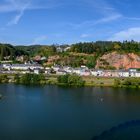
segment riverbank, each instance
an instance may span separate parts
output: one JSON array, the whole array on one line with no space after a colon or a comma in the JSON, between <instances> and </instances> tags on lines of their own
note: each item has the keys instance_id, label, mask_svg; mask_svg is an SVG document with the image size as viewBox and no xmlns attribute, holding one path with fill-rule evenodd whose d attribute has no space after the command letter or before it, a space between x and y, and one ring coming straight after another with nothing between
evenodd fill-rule
<instances>
[{"instance_id":1,"label":"riverbank","mask_svg":"<svg viewBox=\"0 0 140 140\"><path fill-rule=\"evenodd\" d=\"M84 76L80 77L79 75L80 80L82 80L85 82L79 86L96 87L115 87L136 88L140 88L140 79L138 78L122 78L104 77L100 77L88 76ZM37 77L34 76L36 81L32 84L49 85L54 85L65 86L69 86L66 83L64 78L67 76L61 76L62 80L63 78L64 82L59 81L58 78L60 78L60 77L59 75L36 75ZM3 75L5 74L0 74L0 83L17 83L19 82L19 78L20 78L24 75L15 75L11 74ZM25 77L27 78L24 77L24 83L20 83L20 84L24 84L27 80L27 84L29 84L29 78ZM71 84L70 86L76 86L75 84ZM30 78L31 81L33 79L31 75ZM76 80L74 76L73 77L74 79L72 80Z\"/></svg>"}]
</instances>

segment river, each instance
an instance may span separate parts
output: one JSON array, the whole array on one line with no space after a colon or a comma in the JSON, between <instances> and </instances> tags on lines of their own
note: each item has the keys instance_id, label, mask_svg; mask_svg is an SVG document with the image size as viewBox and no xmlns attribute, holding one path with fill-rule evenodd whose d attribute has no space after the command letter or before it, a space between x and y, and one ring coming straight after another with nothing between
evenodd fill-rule
<instances>
[{"instance_id":1,"label":"river","mask_svg":"<svg viewBox=\"0 0 140 140\"><path fill-rule=\"evenodd\" d=\"M0 102L0 140L81 140L104 139L111 139L118 138L118 140L130 138L136 136L136 138L140 137L138 130L140 131L140 89L130 89L108 88L98 88L87 87L79 88L66 88L54 86L28 86L9 84L0 84L0 94L4 95ZM133 134L129 133L133 131Z\"/></svg>"}]
</instances>

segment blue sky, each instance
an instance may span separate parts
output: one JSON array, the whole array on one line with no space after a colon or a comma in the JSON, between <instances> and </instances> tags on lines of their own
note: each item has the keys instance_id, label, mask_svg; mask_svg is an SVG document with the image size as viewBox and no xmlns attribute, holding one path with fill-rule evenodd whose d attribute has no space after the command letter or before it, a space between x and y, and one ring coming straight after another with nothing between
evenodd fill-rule
<instances>
[{"instance_id":1,"label":"blue sky","mask_svg":"<svg viewBox=\"0 0 140 140\"><path fill-rule=\"evenodd\" d=\"M132 1L133 0L0 0L0 42L6 43L19 44L29 45L34 44L63 44L67 43L69 44L77 42L91 41L104 40L114 40L118 41L129 40L134 39L132 40L140 41L140 1L136 0Z\"/></svg>"}]
</instances>

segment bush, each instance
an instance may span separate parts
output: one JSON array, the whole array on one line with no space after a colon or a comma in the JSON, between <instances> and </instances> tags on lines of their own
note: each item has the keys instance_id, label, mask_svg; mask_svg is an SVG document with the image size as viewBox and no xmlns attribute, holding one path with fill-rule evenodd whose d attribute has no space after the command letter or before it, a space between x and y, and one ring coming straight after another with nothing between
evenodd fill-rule
<instances>
[{"instance_id":1,"label":"bush","mask_svg":"<svg viewBox=\"0 0 140 140\"><path fill-rule=\"evenodd\" d=\"M58 80L58 84L60 85L69 86L84 86L85 82L83 81L82 77L75 75L61 75L63 76L59 76L57 80Z\"/></svg>"},{"instance_id":2,"label":"bush","mask_svg":"<svg viewBox=\"0 0 140 140\"><path fill-rule=\"evenodd\" d=\"M127 79L118 80L120 79L115 79L114 84L114 86L119 87L117 86L121 87L119 86L124 87L136 87L136 88L140 87L140 79L138 78L125 78Z\"/></svg>"},{"instance_id":3,"label":"bush","mask_svg":"<svg viewBox=\"0 0 140 140\"><path fill-rule=\"evenodd\" d=\"M7 76L8 75L0 75L0 83L7 83L9 80Z\"/></svg>"}]
</instances>

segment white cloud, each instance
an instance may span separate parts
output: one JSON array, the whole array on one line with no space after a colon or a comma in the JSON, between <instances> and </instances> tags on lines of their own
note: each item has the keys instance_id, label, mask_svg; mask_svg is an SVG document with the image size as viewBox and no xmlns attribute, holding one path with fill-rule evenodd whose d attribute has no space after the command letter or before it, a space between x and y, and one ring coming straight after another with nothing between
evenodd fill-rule
<instances>
[{"instance_id":1,"label":"white cloud","mask_svg":"<svg viewBox=\"0 0 140 140\"><path fill-rule=\"evenodd\" d=\"M28 7L29 6L28 2L24 7L21 8L19 12L12 20L7 23L7 26L12 26L10 25L18 24L18 23L24 14L24 13Z\"/></svg>"},{"instance_id":2,"label":"white cloud","mask_svg":"<svg viewBox=\"0 0 140 140\"><path fill-rule=\"evenodd\" d=\"M124 30L114 34L113 36L108 39L108 40L117 41L131 40L140 41L140 27L133 27L135 28L130 28L126 30Z\"/></svg>"},{"instance_id":3,"label":"white cloud","mask_svg":"<svg viewBox=\"0 0 140 140\"><path fill-rule=\"evenodd\" d=\"M108 22L115 20L116 20L122 17L122 15L120 14L113 14L115 15L111 15L107 17L105 17L96 21L94 24L96 24Z\"/></svg>"},{"instance_id":4,"label":"white cloud","mask_svg":"<svg viewBox=\"0 0 140 140\"><path fill-rule=\"evenodd\" d=\"M2 13L3 11L3 13L7 12L11 12L20 11L22 9L23 9L24 6L28 3L30 3L24 0L22 2L18 0L5 0L5 3L4 4L0 4L0 12Z\"/></svg>"},{"instance_id":5,"label":"white cloud","mask_svg":"<svg viewBox=\"0 0 140 140\"><path fill-rule=\"evenodd\" d=\"M84 22L77 24L70 23L67 25L69 25L75 29L86 27L95 26L96 25L105 23L120 19L120 18L124 17L120 14L112 14L114 15L107 16L97 20L84 21Z\"/></svg>"},{"instance_id":6,"label":"white cloud","mask_svg":"<svg viewBox=\"0 0 140 140\"><path fill-rule=\"evenodd\" d=\"M139 17L124 17L124 19L133 20L139 21L140 19Z\"/></svg>"},{"instance_id":7,"label":"white cloud","mask_svg":"<svg viewBox=\"0 0 140 140\"><path fill-rule=\"evenodd\" d=\"M43 9L47 9L55 7L62 5L62 3L55 3L55 0L50 1L48 0L40 2L40 0L4 0L6 2L2 3L0 1L0 13L13 12L15 12L20 11L24 6L25 8L25 5L29 4L27 8L25 9L30 10L34 10ZM39 3L37 2L39 1ZM44 3L45 1L45 5Z\"/></svg>"},{"instance_id":8,"label":"white cloud","mask_svg":"<svg viewBox=\"0 0 140 140\"><path fill-rule=\"evenodd\" d=\"M47 9L52 8L60 5L56 4L52 3L54 2L51 3L51 1L47 6L46 4L42 5L42 4L35 3L35 1L31 0L4 0L4 3L1 3L0 1L0 13L15 12L18 14L14 14L16 15L9 21L8 22L6 25L6 26L10 26L15 24L19 24L18 23L24 14L26 10Z\"/></svg>"}]
</instances>

